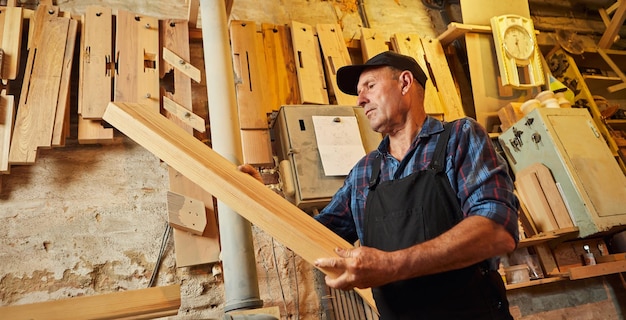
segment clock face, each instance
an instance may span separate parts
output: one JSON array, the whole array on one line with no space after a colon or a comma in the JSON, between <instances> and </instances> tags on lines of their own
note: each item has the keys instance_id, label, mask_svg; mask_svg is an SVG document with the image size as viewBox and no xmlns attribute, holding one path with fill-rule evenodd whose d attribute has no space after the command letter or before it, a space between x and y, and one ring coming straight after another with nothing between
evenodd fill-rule
<instances>
[{"instance_id":1,"label":"clock face","mask_svg":"<svg viewBox=\"0 0 626 320\"><path fill-rule=\"evenodd\" d=\"M534 50L534 45L533 40L530 34L522 26L516 25L512 25L505 30L503 36L503 44L504 48L509 55L513 58L520 60L527 60L532 54Z\"/></svg>"}]
</instances>

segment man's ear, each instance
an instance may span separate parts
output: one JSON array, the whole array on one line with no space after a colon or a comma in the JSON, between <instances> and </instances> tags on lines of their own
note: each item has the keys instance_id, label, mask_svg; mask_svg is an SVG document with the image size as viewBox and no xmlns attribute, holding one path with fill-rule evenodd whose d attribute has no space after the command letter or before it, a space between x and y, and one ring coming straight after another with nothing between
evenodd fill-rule
<instances>
[{"instance_id":1,"label":"man's ear","mask_svg":"<svg viewBox=\"0 0 626 320\"><path fill-rule=\"evenodd\" d=\"M414 80L413 76L411 72L407 70L406 70L401 73L399 81L401 82L402 90L402 94L406 94Z\"/></svg>"}]
</instances>

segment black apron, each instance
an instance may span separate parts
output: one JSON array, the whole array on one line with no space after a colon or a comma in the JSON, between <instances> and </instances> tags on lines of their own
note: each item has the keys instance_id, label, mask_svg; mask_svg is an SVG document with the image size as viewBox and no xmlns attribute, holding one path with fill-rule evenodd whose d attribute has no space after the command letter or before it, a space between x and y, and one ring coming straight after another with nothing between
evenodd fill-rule
<instances>
[{"instance_id":1,"label":"black apron","mask_svg":"<svg viewBox=\"0 0 626 320\"><path fill-rule=\"evenodd\" d=\"M451 228L463 218L460 206L444 170L445 166L446 147L452 126L449 122L440 136L430 165L427 170L416 172L402 179L397 179L402 173L412 154L405 156L395 174L394 180L379 182L381 157L374 161L365 211L365 225L363 245L386 251L400 250L436 237ZM412 319L513 319L510 313L504 285L501 277L497 271L489 271L487 261L457 270L395 282L372 289L374 298L382 320Z\"/></svg>"}]
</instances>

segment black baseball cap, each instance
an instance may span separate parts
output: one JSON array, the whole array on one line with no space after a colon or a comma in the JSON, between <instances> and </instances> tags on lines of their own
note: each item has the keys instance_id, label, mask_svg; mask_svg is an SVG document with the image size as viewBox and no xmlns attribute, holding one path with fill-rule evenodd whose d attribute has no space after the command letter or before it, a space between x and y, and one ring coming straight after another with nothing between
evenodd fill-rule
<instances>
[{"instance_id":1,"label":"black baseball cap","mask_svg":"<svg viewBox=\"0 0 626 320\"><path fill-rule=\"evenodd\" d=\"M352 65L344 66L338 69L336 74L337 84L340 90L345 93L351 95L358 95L357 90L357 86L361 73L366 69L381 66L390 66L403 71L408 69L412 73L414 78L424 87L427 79L426 75L415 59L411 57L390 51L386 51L378 54L371 58L366 63L359 65Z\"/></svg>"}]
</instances>

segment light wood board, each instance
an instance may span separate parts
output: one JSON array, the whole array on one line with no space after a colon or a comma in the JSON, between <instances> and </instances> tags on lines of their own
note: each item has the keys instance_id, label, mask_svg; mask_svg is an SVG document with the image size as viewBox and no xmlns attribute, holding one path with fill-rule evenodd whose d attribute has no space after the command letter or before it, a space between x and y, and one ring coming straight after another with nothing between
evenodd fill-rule
<instances>
[{"instance_id":1,"label":"light wood board","mask_svg":"<svg viewBox=\"0 0 626 320\"><path fill-rule=\"evenodd\" d=\"M145 106L137 104L111 102L105 111L104 119L111 124L211 194L299 255L311 264L317 258L335 256L334 249L338 247L348 248L353 246L317 222L310 216L276 193L252 177L237 170L236 166L202 143L171 123L163 116L153 113ZM371 290L357 290L371 307L375 307ZM334 276L339 275L333 270L325 269L321 271Z\"/></svg>"},{"instance_id":2,"label":"light wood board","mask_svg":"<svg viewBox=\"0 0 626 320\"><path fill-rule=\"evenodd\" d=\"M76 20L70 18L65 46L65 50L62 67L61 74L58 98L56 106L56 113L54 120L51 144L53 147L64 146L65 144L65 139L69 136L70 116L70 97L71 77L74 55L78 24Z\"/></svg>"},{"instance_id":3,"label":"light wood board","mask_svg":"<svg viewBox=\"0 0 626 320\"><path fill-rule=\"evenodd\" d=\"M0 65L0 78L12 80L16 79L19 71L20 51L21 47L23 19L23 9L19 7L4 7L0 9L0 47L3 51L2 65Z\"/></svg>"},{"instance_id":4,"label":"light wood board","mask_svg":"<svg viewBox=\"0 0 626 320\"><path fill-rule=\"evenodd\" d=\"M266 96L268 106L271 111L278 111L281 105L289 105L298 104L300 100L298 85L298 80L293 52L293 47L291 41L291 33L289 27L282 25L277 25L262 23L263 45L265 49L266 65L268 77L267 80L268 93Z\"/></svg>"},{"instance_id":5,"label":"light wood board","mask_svg":"<svg viewBox=\"0 0 626 320\"><path fill-rule=\"evenodd\" d=\"M267 115L265 109L265 92L266 90L264 82L265 58L264 53L257 50L257 29L255 23L251 21L239 21L235 20L230 22L230 31L233 62L233 66L235 74L235 86L237 94L237 101L239 120L239 127L242 129L268 129L268 124Z\"/></svg>"},{"instance_id":6,"label":"light wood board","mask_svg":"<svg viewBox=\"0 0 626 320\"><path fill-rule=\"evenodd\" d=\"M180 285L167 286L125 291L91 296L76 297L53 301L4 307L0 308L0 313L3 319L24 320L64 320L69 318L78 320L83 319L140 319L157 318L176 315L181 304L180 295Z\"/></svg>"},{"instance_id":7,"label":"light wood board","mask_svg":"<svg viewBox=\"0 0 626 320\"><path fill-rule=\"evenodd\" d=\"M294 54L300 95L300 104L318 104L327 105L329 101L323 69L320 53L318 40L314 34L314 28L310 25L295 21L291 21L291 31Z\"/></svg>"},{"instance_id":8,"label":"light wood board","mask_svg":"<svg viewBox=\"0 0 626 320\"><path fill-rule=\"evenodd\" d=\"M116 58L118 69L115 78L114 101L131 102L136 102L151 106L154 112L160 112L159 66L161 61L159 53L159 21L155 18L136 14L119 9L116 21Z\"/></svg>"},{"instance_id":9,"label":"light wood board","mask_svg":"<svg viewBox=\"0 0 626 320\"><path fill-rule=\"evenodd\" d=\"M37 23L46 24L39 40L30 51L26 69L29 73L25 75L10 150L9 161L14 164L31 164L35 162L38 147L51 147L51 143L61 80L70 23L70 19L50 16Z\"/></svg>"},{"instance_id":10,"label":"light wood board","mask_svg":"<svg viewBox=\"0 0 626 320\"><path fill-rule=\"evenodd\" d=\"M9 164L9 149L15 109L14 97L11 95L5 95L4 92L0 95L0 173L8 173L10 169Z\"/></svg>"},{"instance_id":11,"label":"light wood board","mask_svg":"<svg viewBox=\"0 0 626 320\"><path fill-rule=\"evenodd\" d=\"M356 105L356 97L344 93L337 87L336 74L337 70L341 67L352 64L351 59L342 34L342 30L339 24L317 24L316 29L322 52L324 62L326 79L327 83L331 85L328 88L329 93L335 97L336 104L350 106Z\"/></svg>"},{"instance_id":12,"label":"light wood board","mask_svg":"<svg viewBox=\"0 0 626 320\"><path fill-rule=\"evenodd\" d=\"M95 6L89 6L86 10L85 14L82 18L82 29L80 63L80 76L81 80L79 83L80 89L78 106L80 115L85 119L101 119L103 113L107 105L112 99L112 88L113 78L115 70L113 68L115 57L113 53L113 17L111 8ZM87 95L82 93L87 91Z\"/></svg>"},{"instance_id":13,"label":"light wood board","mask_svg":"<svg viewBox=\"0 0 626 320\"><path fill-rule=\"evenodd\" d=\"M378 54L390 50L388 45L389 39L381 32L373 29L367 28L361 28L361 48L363 59L363 61L366 61Z\"/></svg>"},{"instance_id":14,"label":"light wood board","mask_svg":"<svg viewBox=\"0 0 626 320\"><path fill-rule=\"evenodd\" d=\"M427 71L427 67L425 57L425 53L421 38L418 34L396 33L391 37L391 44L394 51L414 58L425 72L430 80L431 78ZM433 81L429 80L425 83L424 102L424 109L427 114L442 119L444 114L443 102Z\"/></svg>"}]
</instances>

